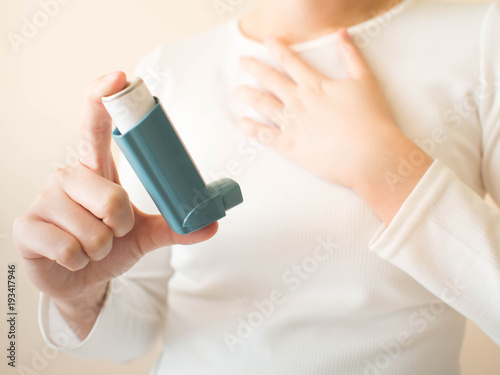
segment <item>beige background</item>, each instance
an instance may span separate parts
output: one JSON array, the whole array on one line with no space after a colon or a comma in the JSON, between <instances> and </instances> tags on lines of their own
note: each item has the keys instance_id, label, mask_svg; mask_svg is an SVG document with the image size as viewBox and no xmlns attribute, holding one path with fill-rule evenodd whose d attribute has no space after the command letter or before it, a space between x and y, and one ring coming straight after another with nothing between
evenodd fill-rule
<instances>
[{"instance_id":1,"label":"beige background","mask_svg":"<svg viewBox=\"0 0 500 375\"><path fill-rule=\"evenodd\" d=\"M163 41L180 37L209 27L226 19L242 15L255 5L256 0L220 0L231 7L221 18L213 8L214 0L68 0L28 42L16 54L8 41L8 32L20 33L23 17L31 19L42 9L39 1L16 1L0 0L0 182L0 247L1 251L0 272L0 309L0 374L17 374L6 366L5 352L7 328L5 320L7 263L20 262L12 244L11 228L14 218L24 211L44 185L48 175L54 167L72 161L78 144L77 123L83 91L87 81L108 72L121 69L130 74L141 57ZM159 346L149 355L126 365L103 361L93 362L49 351L41 336L37 323L38 292L30 283L20 267L18 273L18 362L30 374L135 374L147 374L159 350ZM469 322L462 360L464 375L487 375L500 374L500 349L473 324Z\"/></svg>"}]
</instances>

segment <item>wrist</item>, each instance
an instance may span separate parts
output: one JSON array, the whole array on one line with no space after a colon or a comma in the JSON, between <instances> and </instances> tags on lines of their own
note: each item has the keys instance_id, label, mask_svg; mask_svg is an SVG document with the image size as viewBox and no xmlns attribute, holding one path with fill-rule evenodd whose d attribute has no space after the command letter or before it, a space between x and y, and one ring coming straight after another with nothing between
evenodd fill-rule
<instances>
[{"instance_id":1,"label":"wrist","mask_svg":"<svg viewBox=\"0 0 500 375\"><path fill-rule=\"evenodd\" d=\"M108 281L71 298L53 298L53 300L58 309L65 320L75 333L81 340L86 338L94 325L97 318L104 304L108 290Z\"/></svg>"},{"instance_id":2,"label":"wrist","mask_svg":"<svg viewBox=\"0 0 500 375\"><path fill-rule=\"evenodd\" d=\"M379 142L373 146L352 188L372 209L386 224L390 222L432 163L433 159L402 133L399 129L395 128L395 131L391 131Z\"/></svg>"}]
</instances>

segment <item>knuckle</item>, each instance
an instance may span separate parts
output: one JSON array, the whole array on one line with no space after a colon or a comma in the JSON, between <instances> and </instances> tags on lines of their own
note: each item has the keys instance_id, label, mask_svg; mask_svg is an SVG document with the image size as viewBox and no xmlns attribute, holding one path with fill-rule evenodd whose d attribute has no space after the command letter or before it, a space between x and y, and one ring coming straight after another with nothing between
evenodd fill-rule
<instances>
[{"instance_id":1,"label":"knuckle","mask_svg":"<svg viewBox=\"0 0 500 375\"><path fill-rule=\"evenodd\" d=\"M272 75L273 71L270 67L260 62L254 61L251 62L252 66L252 70L253 70L255 75L262 80L267 80Z\"/></svg>"},{"instance_id":2,"label":"knuckle","mask_svg":"<svg viewBox=\"0 0 500 375\"><path fill-rule=\"evenodd\" d=\"M57 254L57 262L65 265L71 263L74 259L74 258L78 256L81 250L80 245L76 239L64 241L61 245Z\"/></svg>"},{"instance_id":3,"label":"knuckle","mask_svg":"<svg viewBox=\"0 0 500 375\"><path fill-rule=\"evenodd\" d=\"M57 261L61 263L66 264L70 263L78 255L81 250L80 245L76 239L70 239L72 240L67 240L62 243L59 250L57 254Z\"/></svg>"},{"instance_id":4,"label":"knuckle","mask_svg":"<svg viewBox=\"0 0 500 375\"><path fill-rule=\"evenodd\" d=\"M93 93L94 95L95 88L98 83L99 78L97 78L88 82L85 88L85 96L88 98L93 98Z\"/></svg>"},{"instance_id":5,"label":"knuckle","mask_svg":"<svg viewBox=\"0 0 500 375\"><path fill-rule=\"evenodd\" d=\"M275 73L273 69L268 67L263 67L261 70L261 74L262 80L266 81L273 80L275 77Z\"/></svg>"},{"instance_id":6,"label":"knuckle","mask_svg":"<svg viewBox=\"0 0 500 375\"><path fill-rule=\"evenodd\" d=\"M49 177L49 185L62 185L66 180L70 178L74 171L74 167L70 166L66 166L68 167L61 168L54 171Z\"/></svg>"},{"instance_id":7,"label":"knuckle","mask_svg":"<svg viewBox=\"0 0 500 375\"><path fill-rule=\"evenodd\" d=\"M104 205L104 216L114 216L121 212L123 209L129 205L129 198L127 193L121 186L117 186L113 189L106 195Z\"/></svg>"},{"instance_id":8,"label":"knuckle","mask_svg":"<svg viewBox=\"0 0 500 375\"><path fill-rule=\"evenodd\" d=\"M320 78L312 78L308 80L307 85L308 89L311 90L316 93L322 93L324 90L323 80Z\"/></svg>"},{"instance_id":9,"label":"knuckle","mask_svg":"<svg viewBox=\"0 0 500 375\"><path fill-rule=\"evenodd\" d=\"M113 236L111 230L107 228L104 228L99 230L89 239L88 244L88 249L86 249L87 254L94 260L100 260L104 258L108 254L112 244Z\"/></svg>"},{"instance_id":10,"label":"knuckle","mask_svg":"<svg viewBox=\"0 0 500 375\"><path fill-rule=\"evenodd\" d=\"M21 255L24 253L24 249L23 240L28 232L28 225L29 221L25 215L21 215L14 220L13 225L12 231L14 243L17 250Z\"/></svg>"},{"instance_id":11,"label":"knuckle","mask_svg":"<svg viewBox=\"0 0 500 375\"><path fill-rule=\"evenodd\" d=\"M24 229L26 220L25 215L21 215L16 218L15 219L13 223L13 234L14 236L18 236L22 234Z\"/></svg>"},{"instance_id":12,"label":"knuckle","mask_svg":"<svg viewBox=\"0 0 500 375\"><path fill-rule=\"evenodd\" d=\"M58 252L57 253L56 262L61 265L73 271L82 268L81 266L85 261L85 257L83 253L79 242L74 238L65 241L61 244Z\"/></svg>"},{"instance_id":13,"label":"knuckle","mask_svg":"<svg viewBox=\"0 0 500 375\"><path fill-rule=\"evenodd\" d=\"M290 125L290 123L289 119L284 111L277 111L274 115L272 119L273 124L274 123L282 130Z\"/></svg>"},{"instance_id":14,"label":"knuckle","mask_svg":"<svg viewBox=\"0 0 500 375\"><path fill-rule=\"evenodd\" d=\"M258 108L261 108L265 106L266 102L266 97L264 93L260 91L256 92L253 98L254 100L254 106Z\"/></svg>"},{"instance_id":15,"label":"knuckle","mask_svg":"<svg viewBox=\"0 0 500 375\"><path fill-rule=\"evenodd\" d=\"M47 211L47 207L53 202L53 188L47 188L42 190L38 195L33 201L30 206L28 210L29 215L36 217L43 217Z\"/></svg>"},{"instance_id":16,"label":"knuckle","mask_svg":"<svg viewBox=\"0 0 500 375\"><path fill-rule=\"evenodd\" d=\"M29 209L29 214L34 217L39 217L43 216L53 208L52 204L60 202L61 196L62 191L59 185L55 186L49 186L42 190L32 203Z\"/></svg>"}]
</instances>

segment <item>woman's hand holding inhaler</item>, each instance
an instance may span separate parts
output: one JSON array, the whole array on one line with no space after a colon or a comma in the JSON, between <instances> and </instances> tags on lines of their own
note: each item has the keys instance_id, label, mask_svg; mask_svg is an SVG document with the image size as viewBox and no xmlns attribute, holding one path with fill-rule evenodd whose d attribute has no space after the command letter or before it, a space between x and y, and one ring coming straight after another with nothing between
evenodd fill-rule
<instances>
[{"instance_id":1,"label":"woman's hand holding inhaler","mask_svg":"<svg viewBox=\"0 0 500 375\"><path fill-rule=\"evenodd\" d=\"M218 230L217 222L190 234L180 235L172 231L160 215L149 215L142 212L133 205L120 183L111 151L112 121L100 98L120 92L126 86L126 75L121 72L116 72L93 81L88 87L80 123L82 147L79 161L70 166L58 170L52 173L44 190L35 200L26 213L16 220L14 226L14 239L28 275L38 288L53 299L67 322L74 327L76 333L82 340L86 337L95 323L105 297L109 281L127 271L145 254L155 249L173 244L194 244L211 238Z\"/></svg>"}]
</instances>

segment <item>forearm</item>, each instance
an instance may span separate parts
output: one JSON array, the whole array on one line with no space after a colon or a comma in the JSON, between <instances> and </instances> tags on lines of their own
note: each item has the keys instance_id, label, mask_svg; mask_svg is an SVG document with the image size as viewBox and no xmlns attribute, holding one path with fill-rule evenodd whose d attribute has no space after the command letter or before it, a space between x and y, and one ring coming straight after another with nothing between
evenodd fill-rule
<instances>
[{"instance_id":1,"label":"forearm","mask_svg":"<svg viewBox=\"0 0 500 375\"><path fill-rule=\"evenodd\" d=\"M84 340L88 335L92 329L101 310L105 300L109 283L106 283L98 286L84 295L75 296L74 298L66 299L52 299L58 308L62 316L80 340Z\"/></svg>"},{"instance_id":2,"label":"forearm","mask_svg":"<svg viewBox=\"0 0 500 375\"><path fill-rule=\"evenodd\" d=\"M360 173L353 187L356 192L371 208L379 218L387 224L389 224L402 205L431 165L434 160L398 130L384 137L384 141L372 145L372 150L365 150L368 156L364 168Z\"/></svg>"}]
</instances>

